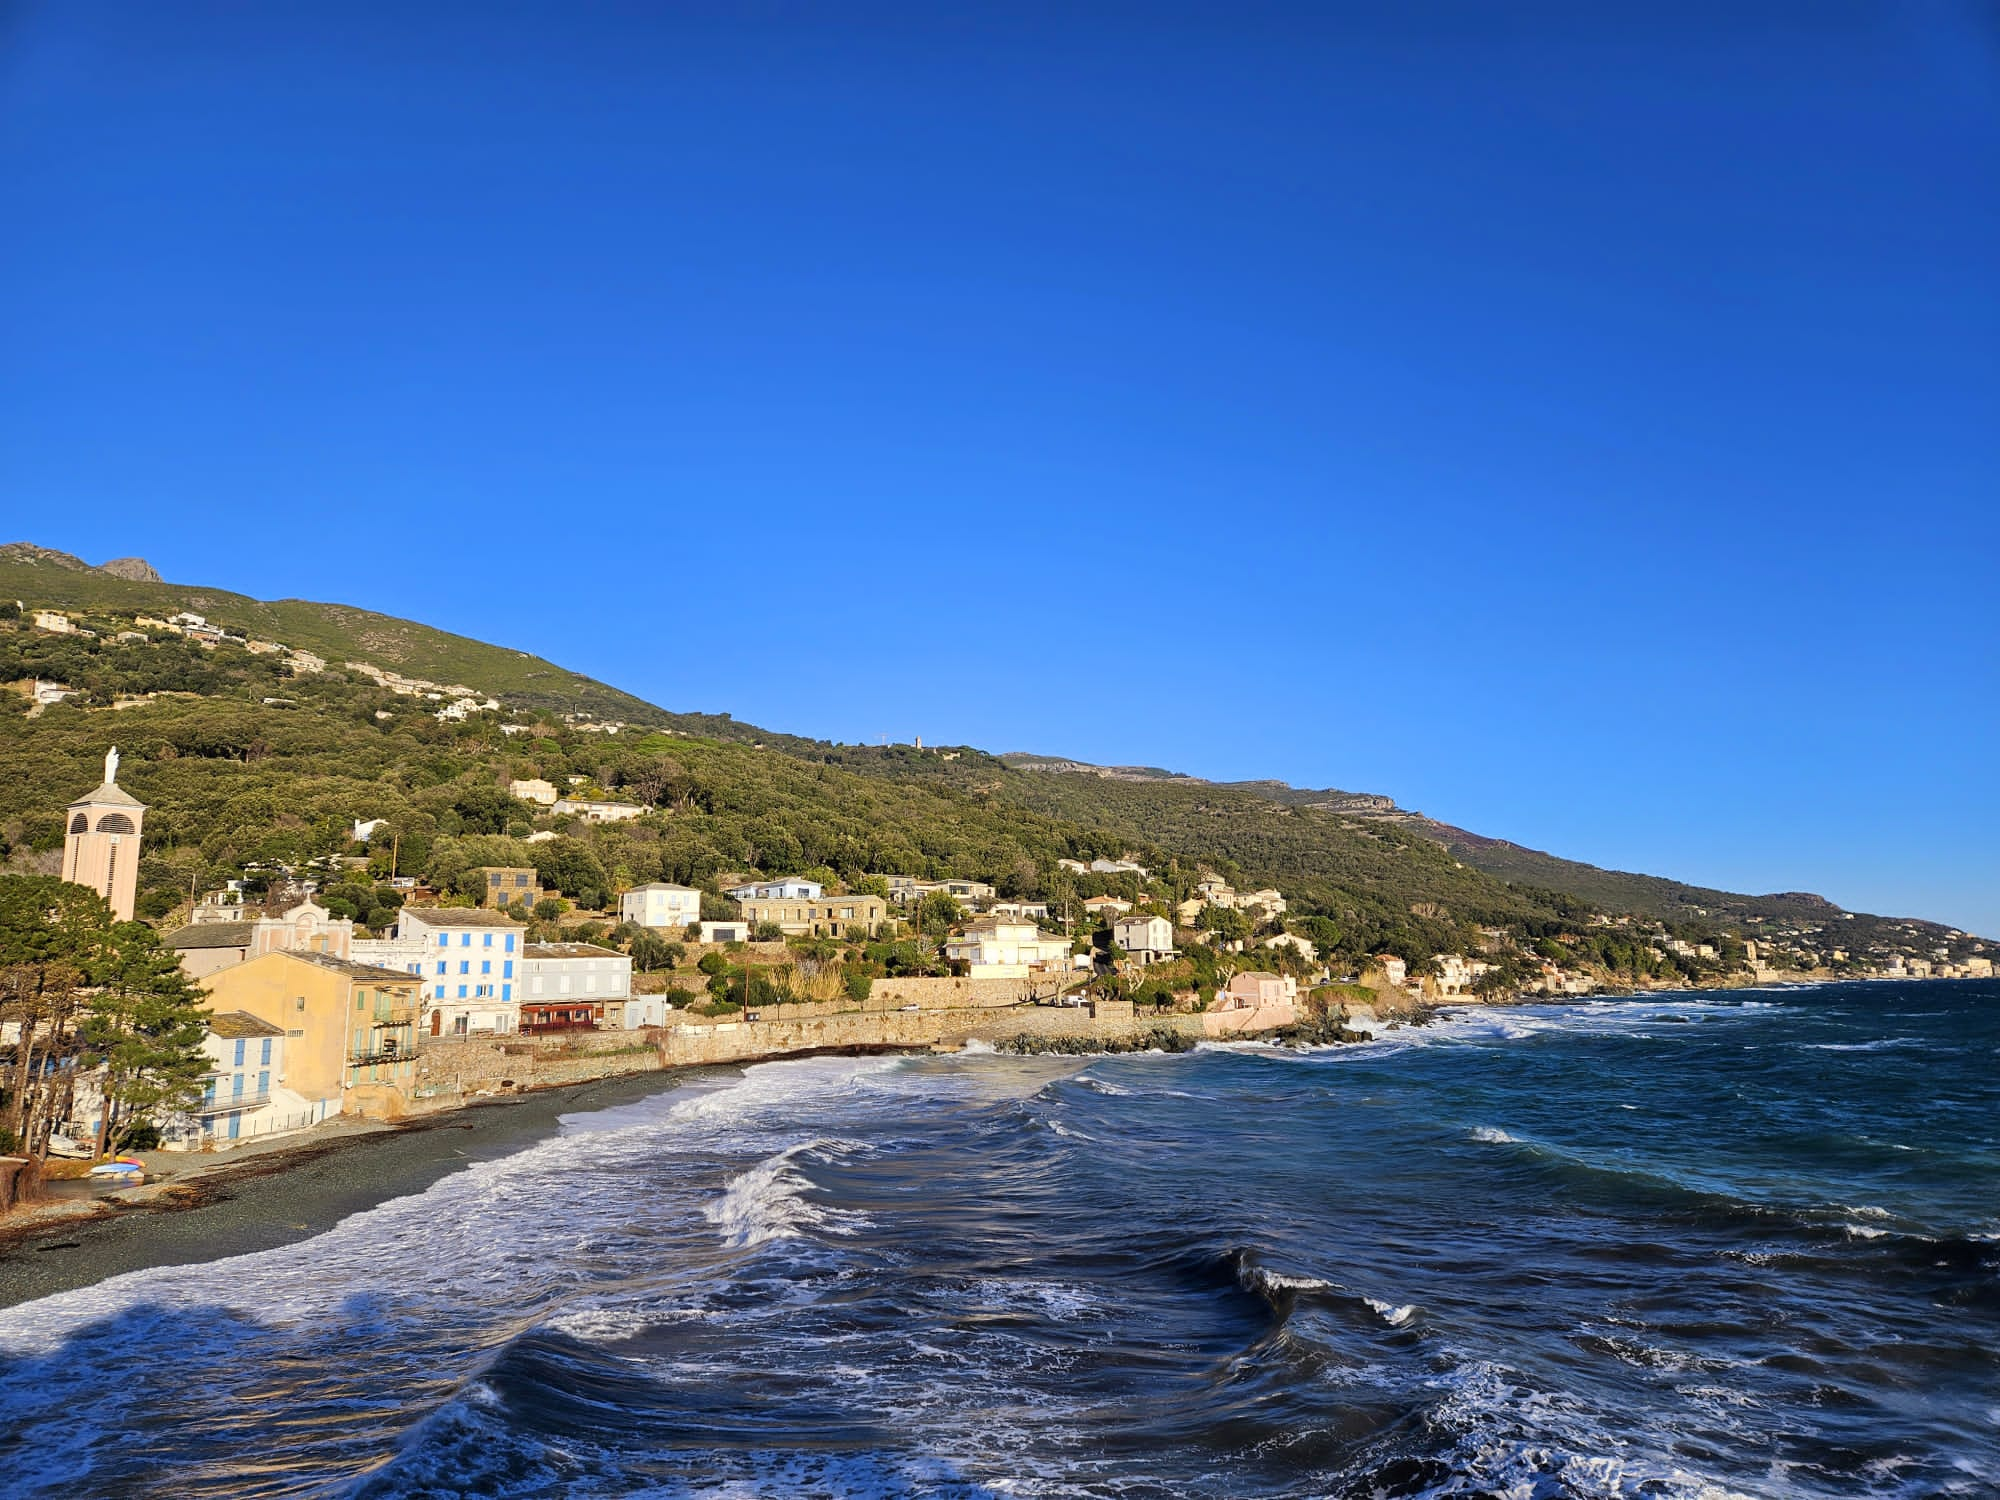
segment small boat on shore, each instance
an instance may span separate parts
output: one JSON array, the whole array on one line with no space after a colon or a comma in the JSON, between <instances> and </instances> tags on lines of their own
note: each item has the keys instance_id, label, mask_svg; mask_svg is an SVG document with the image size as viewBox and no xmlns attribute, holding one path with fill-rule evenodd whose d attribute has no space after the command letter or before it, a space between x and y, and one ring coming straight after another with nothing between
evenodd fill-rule
<instances>
[{"instance_id":1,"label":"small boat on shore","mask_svg":"<svg viewBox=\"0 0 2000 1500\"><path fill-rule=\"evenodd\" d=\"M130 1183L143 1182L147 1173L145 1163L135 1158L119 1157L93 1166L87 1174L91 1179L101 1181L120 1181Z\"/></svg>"}]
</instances>

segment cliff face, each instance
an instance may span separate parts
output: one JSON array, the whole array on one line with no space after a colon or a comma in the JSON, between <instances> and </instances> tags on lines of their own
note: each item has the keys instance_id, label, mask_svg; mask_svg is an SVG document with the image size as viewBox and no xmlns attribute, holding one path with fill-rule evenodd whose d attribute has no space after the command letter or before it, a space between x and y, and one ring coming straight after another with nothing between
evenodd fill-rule
<instances>
[{"instance_id":1,"label":"cliff face","mask_svg":"<svg viewBox=\"0 0 2000 1500\"><path fill-rule=\"evenodd\" d=\"M70 554L24 542L0 544L0 562L26 563L57 567L72 572L98 573L138 583L164 583L161 575L144 559L136 557L115 558L95 567Z\"/></svg>"},{"instance_id":2,"label":"cliff face","mask_svg":"<svg viewBox=\"0 0 2000 1500\"><path fill-rule=\"evenodd\" d=\"M137 557L111 559L97 567L97 571L134 582L149 583L163 583L164 579L147 561Z\"/></svg>"}]
</instances>

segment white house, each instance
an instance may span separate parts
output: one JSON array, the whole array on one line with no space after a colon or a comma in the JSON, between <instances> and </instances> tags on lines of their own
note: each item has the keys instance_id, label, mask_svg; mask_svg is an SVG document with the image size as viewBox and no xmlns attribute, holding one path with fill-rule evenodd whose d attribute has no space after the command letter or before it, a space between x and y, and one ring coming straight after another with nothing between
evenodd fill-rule
<instances>
[{"instance_id":1,"label":"white house","mask_svg":"<svg viewBox=\"0 0 2000 1500\"><path fill-rule=\"evenodd\" d=\"M823 883L799 877L784 877L766 881L754 881L729 888L728 894L738 901L761 900L792 900L819 901L824 895Z\"/></svg>"},{"instance_id":2,"label":"white house","mask_svg":"<svg viewBox=\"0 0 2000 1500\"><path fill-rule=\"evenodd\" d=\"M1150 964L1174 957L1173 942L1173 926L1166 918L1154 915L1135 914L1118 918L1112 925L1113 941L1139 964Z\"/></svg>"},{"instance_id":3,"label":"white house","mask_svg":"<svg viewBox=\"0 0 2000 1500\"><path fill-rule=\"evenodd\" d=\"M1292 933L1280 933L1267 938L1262 945L1265 949L1290 948L1310 962L1317 958L1316 945L1310 940Z\"/></svg>"},{"instance_id":4,"label":"white house","mask_svg":"<svg viewBox=\"0 0 2000 1500\"><path fill-rule=\"evenodd\" d=\"M946 940L945 957L968 963L970 978L1004 978L1027 977L1032 971L1070 968L1070 942L1066 938L1042 932L1034 922L994 917L967 925L961 933Z\"/></svg>"},{"instance_id":5,"label":"white house","mask_svg":"<svg viewBox=\"0 0 2000 1500\"><path fill-rule=\"evenodd\" d=\"M383 818L357 819L353 821L351 838L355 843L366 843L378 828L385 826L387 820Z\"/></svg>"},{"instance_id":6,"label":"white house","mask_svg":"<svg viewBox=\"0 0 2000 1500\"><path fill-rule=\"evenodd\" d=\"M52 611L38 611L33 614L33 623L36 628L47 632L63 634L76 633L76 628L71 620L63 613Z\"/></svg>"},{"instance_id":7,"label":"white house","mask_svg":"<svg viewBox=\"0 0 2000 1500\"><path fill-rule=\"evenodd\" d=\"M992 915L1039 920L1047 920L1050 914L1050 908L1048 902L1034 901L1003 901L994 903L991 909Z\"/></svg>"},{"instance_id":8,"label":"white house","mask_svg":"<svg viewBox=\"0 0 2000 1500\"><path fill-rule=\"evenodd\" d=\"M650 928L681 929L700 920L701 892L696 889L664 882L652 882L626 891L620 899L621 919Z\"/></svg>"},{"instance_id":9,"label":"white house","mask_svg":"<svg viewBox=\"0 0 2000 1500\"><path fill-rule=\"evenodd\" d=\"M750 923L742 920L704 921L699 923L699 940L706 944L724 944L734 942L749 942L751 933Z\"/></svg>"},{"instance_id":10,"label":"white house","mask_svg":"<svg viewBox=\"0 0 2000 1500\"><path fill-rule=\"evenodd\" d=\"M552 806L558 799L558 790L553 784L543 778L511 779L508 787L510 795L518 800L528 801L546 807ZM501 726L506 730L515 726Z\"/></svg>"},{"instance_id":11,"label":"white house","mask_svg":"<svg viewBox=\"0 0 2000 1500\"><path fill-rule=\"evenodd\" d=\"M635 1008L642 1019L631 1019L627 1002L632 1000L632 959L627 955L589 943L528 944L523 952L521 1000L531 1005L572 999L604 1003L607 1024L631 1030L645 1024L663 1024L664 1001L655 996L657 1017L647 1022L643 1002Z\"/></svg>"},{"instance_id":12,"label":"white house","mask_svg":"<svg viewBox=\"0 0 2000 1500\"><path fill-rule=\"evenodd\" d=\"M553 804L551 811L557 815L574 815L588 822L614 822L635 819L649 810L644 806L613 801L579 798L559 798Z\"/></svg>"},{"instance_id":13,"label":"white house","mask_svg":"<svg viewBox=\"0 0 2000 1500\"><path fill-rule=\"evenodd\" d=\"M1380 969L1389 983L1393 986L1400 988L1406 984L1408 976L1406 962L1395 954L1375 954L1370 961L1371 965Z\"/></svg>"},{"instance_id":14,"label":"white house","mask_svg":"<svg viewBox=\"0 0 2000 1500\"><path fill-rule=\"evenodd\" d=\"M169 1149L190 1149L308 1127L324 1117L325 1110L284 1086L286 1033L284 1028L239 1010L212 1013L202 1047L211 1065L202 1080L201 1103L168 1123L162 1141Z\"/></svg>"},{"instance_id":15,"label":"white house","mask_svg":"<svg viewBox=\"0 0 2000 1500\"><path fill-rule=\"evenodd\" d=\"M1133 903L1109 894L1085 899L1081 904L1090 915L1098 917L1116 917L1125 915L1133 910Z\"/></svg>"},{"instance_id":16,"label":"white house","mask_svg":"<svg viewBox=\"0 0 2000 1500\"><path fill-rule=\"evenodd\" d=\"M489 908L404 907L398 913L397 937L422 946L419 1036L457 1036L512 1033L519 1029L520 997L518 970L526 925Z\"/></svg>"}]
</instances>

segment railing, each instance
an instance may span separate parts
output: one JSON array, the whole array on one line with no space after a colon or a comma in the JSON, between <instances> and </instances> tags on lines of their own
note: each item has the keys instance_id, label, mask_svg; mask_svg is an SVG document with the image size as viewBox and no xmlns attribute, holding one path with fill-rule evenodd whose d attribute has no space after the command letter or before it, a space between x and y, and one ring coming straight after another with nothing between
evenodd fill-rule
<instances>
[{"instance_id":1,"label":"railing","mask_svg":"<svg viewBox=\"0 0 2000 1500\"><path fill-rule=\"evenodd\" d=\"M347 1060L348 1067L356 1067L414 1061L416 1054L414 1049L391 1048L352 1055Z\"/></svg>"}]
</instances>

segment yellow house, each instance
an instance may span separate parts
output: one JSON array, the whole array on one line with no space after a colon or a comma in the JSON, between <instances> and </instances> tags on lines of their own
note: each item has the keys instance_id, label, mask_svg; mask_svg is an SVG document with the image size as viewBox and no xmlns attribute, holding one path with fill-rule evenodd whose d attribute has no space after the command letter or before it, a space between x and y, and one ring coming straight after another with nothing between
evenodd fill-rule
<instances>
[{"instance_id":1,"label":"yellow house","mask_svg":"<svg viewBox=\"0 0 2000 1500\"><path fill-rule=\"evenodd\" d=\"M208 1004L216 1012L241 1011L285 1030L282 1085L326 1113L399 1114L414 1079L415 1029L420 981L416 976L315 952L280 951L265 954L206 977Z\"/></svg>"}]
</instances>

